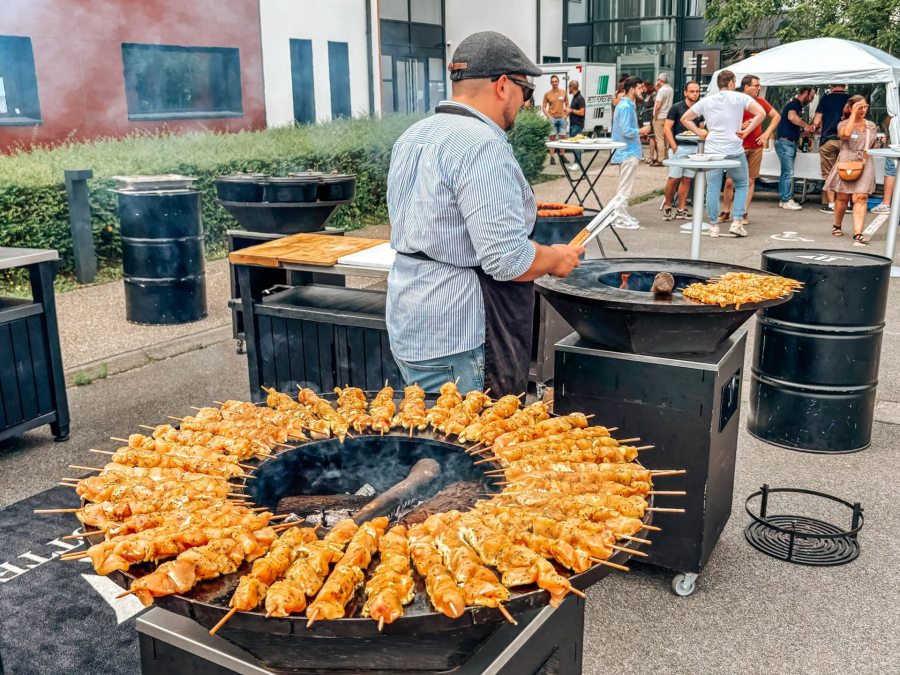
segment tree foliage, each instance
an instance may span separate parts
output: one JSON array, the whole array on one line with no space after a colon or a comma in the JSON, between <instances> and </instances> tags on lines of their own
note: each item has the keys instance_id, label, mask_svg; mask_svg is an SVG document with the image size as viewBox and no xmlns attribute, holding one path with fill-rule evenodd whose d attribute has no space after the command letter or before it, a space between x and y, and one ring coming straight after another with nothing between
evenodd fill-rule
<instances>
[{"instance_id":1,"label":"tree foliage","mask_svg":"<svg viewBox=\"0 0 900 675\"><path fill-rule=\"evenodd\" d=\"M894 55L900 55L900 0L710 0L705 16L710 25L706 33L706 42L712 44L718 43L728 50L742 51L741 47L766 48L773 46L774 39L781 43L821 37L833 37L857 41L880 49Z\"/></svg>"}]
</instances>

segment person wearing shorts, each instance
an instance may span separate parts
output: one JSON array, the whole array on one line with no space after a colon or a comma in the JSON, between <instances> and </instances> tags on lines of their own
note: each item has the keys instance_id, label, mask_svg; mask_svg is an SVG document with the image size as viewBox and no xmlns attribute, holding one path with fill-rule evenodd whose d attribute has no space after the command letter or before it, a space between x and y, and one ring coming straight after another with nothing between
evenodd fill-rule
<instances>
[{"instance_id":1,"label":"person wearing shorts","mask_svg":"<svg viewBox=\"0 0 900 675\"><path fill-rule=\"evenodd\" d=\"M895 185L897 168L897 163L895 159L888 157L885 162L883 192L883 199L882 203L871 209L871 213L878 214L889 214L891 209L893 190ZM882 143L882 147L887 147L890 143L890 132L889 127L891 118L889 115L884 122L884 127L886 134Z\"/></svg>"},{"instance_id":2,"label":"person wearing shorts","mask_svg":"<svg viewBox=\"0 0 900 675\"><path fill-rule=\"evenodd\" d=\"M683 143L677 140L677 136L687 131L680 119L699 98L700 94L699 84L695 81L690 81L685 84L684 100L671 106L668 112L663 131L669 149L675 153L670 155L670 159L683 159L697 152L697 145L693 143ZM674 219L689 220L693 217L686 205L692 179L696 171L670 166L665 191L665 199L663 213L663 221L670 221ZM672 208L676 190L678 195L678 205L674 215ZM696 120L699 126L703 121L702 117Z\"/></svg>"},{"instance_id":3,"label":"person wearing shorts","mask_svg":"<svg viewBox=\"0 0 900 675\"><path fill-rule=\"evenodd\" d=\"M550 137L551 141L567 139L567 115L565 111L569 102L567 92L559 87L559 78L554 75L550 79L552 89L544 94L542 109L545 115L551 122L552 126ZM550 148L550 163L555 165L554 148ZM565 151L560 149L559 154L561 163L565 162Z\"/></svg>"},{"instance_id":4,"label":"person wearing shorts","mask_svg":"<svg viewBox=\"0 0 900 675\"><path fill-rule=\"evenodd\" d=\"M754 75L747 75L742 78L739 90L750 96L761 105L770 121L767 129L763 133L761 125L755 129L743 140L743 149L747 160L749 176L749 182L745 214L742 220L743 225L749 224L749 212L750 204L753 198L756 180L759 176L763 157L763 151L767 146L770 137L779 124L781 116L765 99L759 96L761 85L758 77ZM726 183L723 200L723 212L719 218L719 222L728 222L730 214L734 191L733 183L729 177ZM745 110L742 125L746 126L754 116Z\"/></svg>"}]
</instances>

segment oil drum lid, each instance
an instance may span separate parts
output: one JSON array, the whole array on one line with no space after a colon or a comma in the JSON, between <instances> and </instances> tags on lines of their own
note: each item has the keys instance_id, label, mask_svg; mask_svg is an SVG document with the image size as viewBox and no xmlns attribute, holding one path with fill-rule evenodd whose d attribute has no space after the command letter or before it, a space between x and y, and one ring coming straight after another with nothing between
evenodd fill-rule
<instances>
[{"instance_id":1,"label":"oil drum lid","mask_svg":"<svg viewBox=\"0 0 900 675\"><path fill-rule=\"evenodd\" d=\"M269 174L261 173L240 173L231 175L219 176L217 179L218 182L239 182L241 183L267 181L269 178Z\"/></svg>"},{"instance_id":2,"label":"oil drum lid","mask_svg":"<svg viewBox=\"0 0 900 675\"><path fill-rule=\"evenodd\" d=\"M356 176L351 174L340 174L335 173L322 176L322 182L328 184L338 184L355 183L356 179Z\"/></svg>"},{"instance_id":3,"label":"oil drum lid","mask_svg":"<svg viewBox=\"0 0 900 675\"><path fill-rule=\"evenodd\" d=\"M273 177L269 179L270 183L281 185L292 185L303 186L312 184L316 185L321 181L318 175L299 174L293 174L286 177Z\"/></svg>"},{"instance_id":4,"label":"oil drum lid","mask_svg":"<svg viewBox=\"0 0 900 675\"><path fill-rule=\"evenodd\" d=\"M774 249L763 251L762 255L764 260L770 260L799 265L835 267L880 267L889 266L892 262L887 258L876 254L852 252L824 249L788 248L790 249Z\"/></svg>"}]
</instances>

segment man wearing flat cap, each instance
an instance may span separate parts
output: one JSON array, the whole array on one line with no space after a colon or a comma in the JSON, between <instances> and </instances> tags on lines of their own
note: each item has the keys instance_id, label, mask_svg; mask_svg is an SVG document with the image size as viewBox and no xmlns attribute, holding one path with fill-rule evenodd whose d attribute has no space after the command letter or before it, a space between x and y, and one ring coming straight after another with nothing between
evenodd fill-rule
<instances>
[{"instance_id":1,"label":"man wearing flat cap","mask_svg":"<svg viewBox=\"0 0 900 675\"><path fill-rule=\"evenodd\" d=\"M388 280L387 324L393 355L408 386L416 383L427 391L437 391L442 383L458 379L461 392L490 387L495 395L517 394L527 387L534 297L533 280L546 274L566 276L578 265L582 247L538 245L529 239L537 215L534 194L515 159L505 133L513 127L517 113L534 89L534 78L543 72L508 38L494 31L473 34L460 43L449 66L453 100L440 102L435 114L415 124L400 137L393 149L388 180L388 207L392 226L391 245L398 252Z\"/></svg>"}]
</instances>

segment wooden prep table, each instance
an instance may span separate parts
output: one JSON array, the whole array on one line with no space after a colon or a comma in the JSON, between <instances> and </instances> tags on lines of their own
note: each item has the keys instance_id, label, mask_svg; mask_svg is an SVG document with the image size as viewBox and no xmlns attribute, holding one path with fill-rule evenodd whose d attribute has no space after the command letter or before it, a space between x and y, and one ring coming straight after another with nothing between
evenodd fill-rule
<instances>
[{"instance_id":1,"label":"wooden prep table","mask_svg":"<svg viewBox=\"0 0 900 675\"><path fill-rule=\"evenodd\" d=\"M381 389L386 379L402 387L401 377L391 354L385 321L386 292L366 289L354 289L316 283L311 274L387 278L388 270L337 263L340 258L387 242L381 240L313 234L298 234L232 252L229 258L239 284L249 371L251 399L258 403L265 398L264 385L293 395L299 385L318 391L330 391L337 386L355 386L364 389ZM300 285L288 287L281 286L268 293L254 279L273 269L302 273Z\"/></svg>"}]
</instances>

